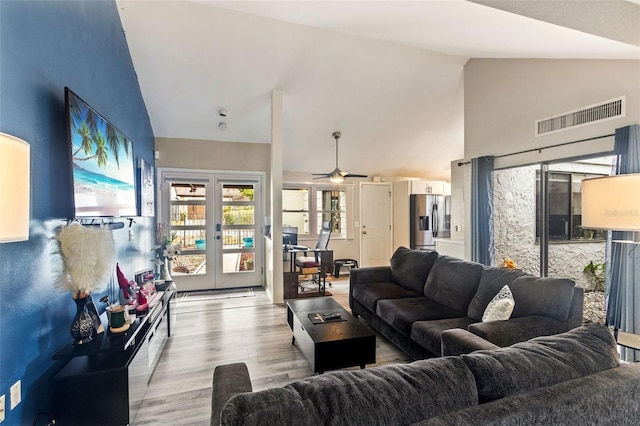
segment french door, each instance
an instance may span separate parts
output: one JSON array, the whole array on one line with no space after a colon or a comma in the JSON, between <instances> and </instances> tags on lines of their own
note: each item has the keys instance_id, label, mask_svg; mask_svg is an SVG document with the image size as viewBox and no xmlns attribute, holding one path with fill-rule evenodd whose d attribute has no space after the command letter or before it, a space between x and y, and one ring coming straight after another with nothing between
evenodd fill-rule
<instances>
[{"instance_id":1,"label":"french door","mask_svg":"<svg viewBox=\"0 0 640 426\"><path fill-rule=\"evenodd\" d=\"M160 169L158 174L159 192L158 228L172 243L181 245L181 252L170 264L170 272L180 291L232 288L262 285L262 225L260 219L262 215L262 174L243 174L227 173L223 174L199 171Z\"/></svg>"}]
</instances>

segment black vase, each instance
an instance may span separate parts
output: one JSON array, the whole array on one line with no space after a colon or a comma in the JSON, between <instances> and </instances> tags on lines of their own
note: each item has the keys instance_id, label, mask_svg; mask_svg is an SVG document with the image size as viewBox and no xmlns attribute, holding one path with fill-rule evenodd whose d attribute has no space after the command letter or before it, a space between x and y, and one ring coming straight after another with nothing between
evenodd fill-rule
<instances>
[{"instance_id":1,"label":"black vase","mask_svg":"<svg viewBox=\"0 0 640 426\"><path fill-rule=\"evenodd\" d=\"M94 327L93 321L86 307L87 298L79 298L75 300L77 311L70 329L71 334L74 339L74 345L79 345L87 343L92 340Z\"/></svg>"}]
</instances>

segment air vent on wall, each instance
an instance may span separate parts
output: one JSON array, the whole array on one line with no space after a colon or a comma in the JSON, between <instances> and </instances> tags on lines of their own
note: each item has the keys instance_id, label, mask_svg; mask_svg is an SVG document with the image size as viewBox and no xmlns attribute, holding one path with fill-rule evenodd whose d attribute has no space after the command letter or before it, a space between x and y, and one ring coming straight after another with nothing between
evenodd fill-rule
<instances>
[{"instance_id":1,"label":"air vent on wall","mask_svg":"<svg viewBox=\"0 0 640 426\"><path fill-rule=\"evenodd\" d=\"M535 136L540 136L561 131L593 124L626 116L626 96L622 96L617 98L588 106L553 117L536 121Z\"/></svg>"}]
</instances>

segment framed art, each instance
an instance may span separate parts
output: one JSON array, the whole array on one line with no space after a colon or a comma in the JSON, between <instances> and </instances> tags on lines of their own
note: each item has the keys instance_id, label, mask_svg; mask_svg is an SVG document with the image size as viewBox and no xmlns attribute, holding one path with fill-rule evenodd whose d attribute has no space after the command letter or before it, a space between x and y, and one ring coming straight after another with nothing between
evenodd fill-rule
<instances>
[{"instance_id":1,"label":"framed art","mask_svg":"<svg viewBox=\"0 0 640 426\"><path fill-rule=\"evenodd\" d=\"M154 186L154 168L142 158L139 158L140 182L140 205L141 207L140 216L147 217L153 217L155 213L155 204L154 199L155 195Z\"/></svg>"}]
</instances>

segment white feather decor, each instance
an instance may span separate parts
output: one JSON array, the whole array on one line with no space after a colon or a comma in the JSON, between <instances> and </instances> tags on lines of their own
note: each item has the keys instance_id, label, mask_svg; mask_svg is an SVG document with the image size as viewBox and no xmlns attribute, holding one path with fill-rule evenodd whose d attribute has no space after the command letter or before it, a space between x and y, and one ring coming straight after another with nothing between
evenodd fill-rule
<instances>
[{"instance_id":1,"label":"white feather decor","mask_svg":"<svg viewBox=\"0 0 640 426\"><path fill-rule=\"evenodd\" d=\"M59 244L59 252L63 260L62 276L58 283L61 288L71 291L74 298L82 298L94 291L105 287L109 277L109 272L114 268L115 247L111 230L88 226L83 226L75 221L62 228L55 238Z\"/></svg>"}]
</instances>

